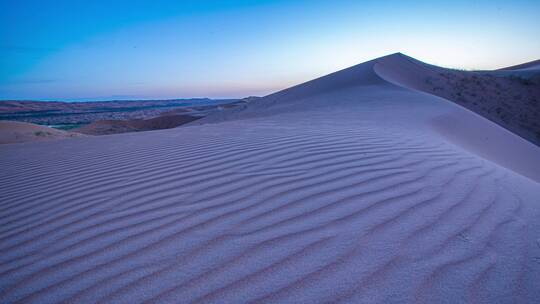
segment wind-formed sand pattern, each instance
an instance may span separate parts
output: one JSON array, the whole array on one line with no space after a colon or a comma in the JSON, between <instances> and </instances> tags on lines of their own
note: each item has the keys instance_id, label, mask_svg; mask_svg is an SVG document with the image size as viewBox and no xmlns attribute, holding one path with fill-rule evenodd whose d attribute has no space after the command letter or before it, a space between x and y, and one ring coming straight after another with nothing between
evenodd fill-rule
<instances>
[{"instance_id":1,"label":"wind-formed sand pattern","mask_svg":"<svg viewBox=\"0 0 540 304\"><path fill-rule=\"evenodd\" d=\"M399 54L369 62L260 99L241 110L235 109L194 122L191 126L159 131L6 146L0 147L0 303L453 303L533 303L540 299L540 149L497 125L445 99L390 83L389 62L402 62L403 56ZM465 131L447 123L451 121L464 122Z\"/></svg>"}]
</instances>

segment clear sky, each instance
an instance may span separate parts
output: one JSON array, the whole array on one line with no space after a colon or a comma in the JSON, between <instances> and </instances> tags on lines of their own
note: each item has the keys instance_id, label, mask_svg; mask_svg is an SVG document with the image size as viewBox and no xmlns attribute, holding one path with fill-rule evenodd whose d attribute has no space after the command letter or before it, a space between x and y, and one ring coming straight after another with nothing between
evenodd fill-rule
<instances>
[{"instance_id":1,"label":"clear sky","mask_svg":"<svg viewBox=\"0 0 540 304\"><path fill-rule=\"evenodd\" d=\"M0 99L82 100L152 98L212 97L238 97L267 94L355 64L398 51L427 62L444 66L469 69L492 69L540 59L540 1L515 0L511 1L491 0L420 1L302 0L261 0L257 1L237 0L218 1L192 0L91 0L0 0Z\"/></svg>"}]
</instances>

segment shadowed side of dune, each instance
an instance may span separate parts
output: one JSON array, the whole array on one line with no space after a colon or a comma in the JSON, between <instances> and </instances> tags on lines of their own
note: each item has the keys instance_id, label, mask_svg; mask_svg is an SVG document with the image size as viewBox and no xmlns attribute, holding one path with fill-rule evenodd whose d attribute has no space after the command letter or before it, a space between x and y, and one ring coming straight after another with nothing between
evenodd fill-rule
<instances>
[{"instance_id":1,"label":"shadowed side of dune","mask_svg":"<svg viewBox=\"0 0 540 304\"><path fill-rule=\"evenodd\" d=\"M314 111L340 116L370 109L362 104L368 102L384 102L395 98L397 103L410 103L411 108L410 117L414 117L415 104L407 100L429 99L434 108L444 109L445 113L435 119L430 120L422 127L434 130L447 140L471 152L534 180L540 181L540 149L518 135L522 135L536 143L536 132L540 133L540 98L536 104L537 88L522 81L516 75L451 70L424 63L400 53L396 53L354 66L264 97L242 108L210 115L194 123L198 125L210 122L217 122L276 115L298 112L307 115ZM389 106L388 111L393 111L393 107ZM312 122L317 125L317 119ZM515 96L521 96L514 100Z\"/></svg>"},{"instance_id":2,"label":"shadowed side of dune","mask_svg":"<svg viewBox=\"0 0 540 304\"><path fill-rule=\"evenodd\" d=\"M430 65L401 54L380 58L373 68L379 76L397 85L442 97L472 111L456 107L452 112L434 118L430 124L445 138L469 151L534 180L540 183L540 149L531 143L540 144L540 97L540 83L524 83L514 76L451 70ZM509 106L502 110L505 105ZM528 143L524 138L529 139Z\"/></svg>"},{"instance_id":3,"label":"shadowed side of dune","mask_svg":"<svg viewBox=\"0 0 540 304\"><path fill-rule=\"evenodd\" d=\"M506 71L466 71L447 69L427 64L402 54L381 58L375 66L375 70L378 75L392 83L438 96L456 103L494 122L540 147L540 71L532 68L537 65L538 61L510 68ZM518 70L522 67L526 70Z\"/></svg>"}]
</instances>

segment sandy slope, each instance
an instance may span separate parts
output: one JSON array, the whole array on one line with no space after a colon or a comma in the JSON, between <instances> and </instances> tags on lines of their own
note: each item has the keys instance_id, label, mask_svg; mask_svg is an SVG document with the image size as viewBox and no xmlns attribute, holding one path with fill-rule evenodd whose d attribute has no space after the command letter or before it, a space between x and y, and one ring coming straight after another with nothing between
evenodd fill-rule
<instances>
[{"instance_id":1,"label":"sandy slope","mask_svg":"<svg viewBox=\"0 0 540 304\"><path fill-rule=\"evenodd\" d=\"M540 149L489 121L443 99L387 82L373 68L391 56L360 65L254 101L243 110L235 109L194 122L192 126L175 129L18 146L0 146L0 301L8 303L45 302L93 303L246 303L340 303L535 303L540 297L540 231L539 180ZM461 130L453 127L452 119L466 122Z\"/></svg>"},{"instance_id":2,"label":"sandy slope","mask_svg":"<svg viewBox=\"0 0 540 304\"><path fill-rule=\"evenodd\" d=\"M131 132L149 131L174 128L198 119L200 118L198 116L177 114L173 115L159 116L154 118L148 119L114 120L100 120L73 130L74 132L91 135L103 135L124 133Z\"/></svg>"},{"instance_id":3,"label":"sandy slope","mask_svg":"<svg viewBox=\"0 0 540 304\"><path fill-rule=\"evenodd\" d=\"M84 136L77 133L68 132L51 128L44 126L29 123L10 121L0 121L0 144L6 144L30 142L56 140Z\"/></svg>"},{"instance_id":4,"label":"sandy slope","mask_svg":"<svg viewBox=\"0 0 540 304\"><path fill-rule=\"evenodd\" d=\"M439 96L456 103L481 115L540 147L540 69L534 67L539 63L533 62L510 68L506 70L488 71L467 71L447 69L427 64L403 55L399 54L378 61L374 68L379 75L392 83Z\"/></svg>"}]
</instances>

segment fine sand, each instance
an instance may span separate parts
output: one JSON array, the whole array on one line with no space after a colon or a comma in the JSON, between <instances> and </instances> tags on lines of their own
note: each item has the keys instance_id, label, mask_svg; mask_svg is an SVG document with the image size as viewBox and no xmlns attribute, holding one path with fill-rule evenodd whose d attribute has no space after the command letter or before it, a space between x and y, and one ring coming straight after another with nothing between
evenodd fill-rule
<instances>
[{"instance_id":1,"label":"fine sand","mask_svg":"<svg viewBox=\"0 0 540 304\"><path fill-rule=\"evenodd\" d=\"M28 123L12 121L0 121L0 144L8 144L30 142L55 140L78 137L84 136L77 133L68 132L51 128L44 126Z\"/></svg>"},{"instance_id":2,"label":"fine sand","mask_svg":"<svg viewBox=\"0 0 540 304\"><path fill-rule=\"evenodd\" d=\"M447 69L427 64L401 54L378 60L374 67L375 71L386 80L400 86L425 92L447 99L475 112L533 143L540 147L540 72L537 61L497 71L467 71Z\"/></svg>"},{"instance_id":3,"label":"fine sand","mask_svg":"<svg viewBox=\"0 0 540 304\"><path fill-rule=\"evenodd\" d=\"M397 71L407 64L402 54L395 54L362 64L253 101L245 107L219 112L176 129L0 147L0 303L476 303L537 303L540 298L540 148L488 120L448 100L411 88Z\"/></svg>"}]
</instances>

